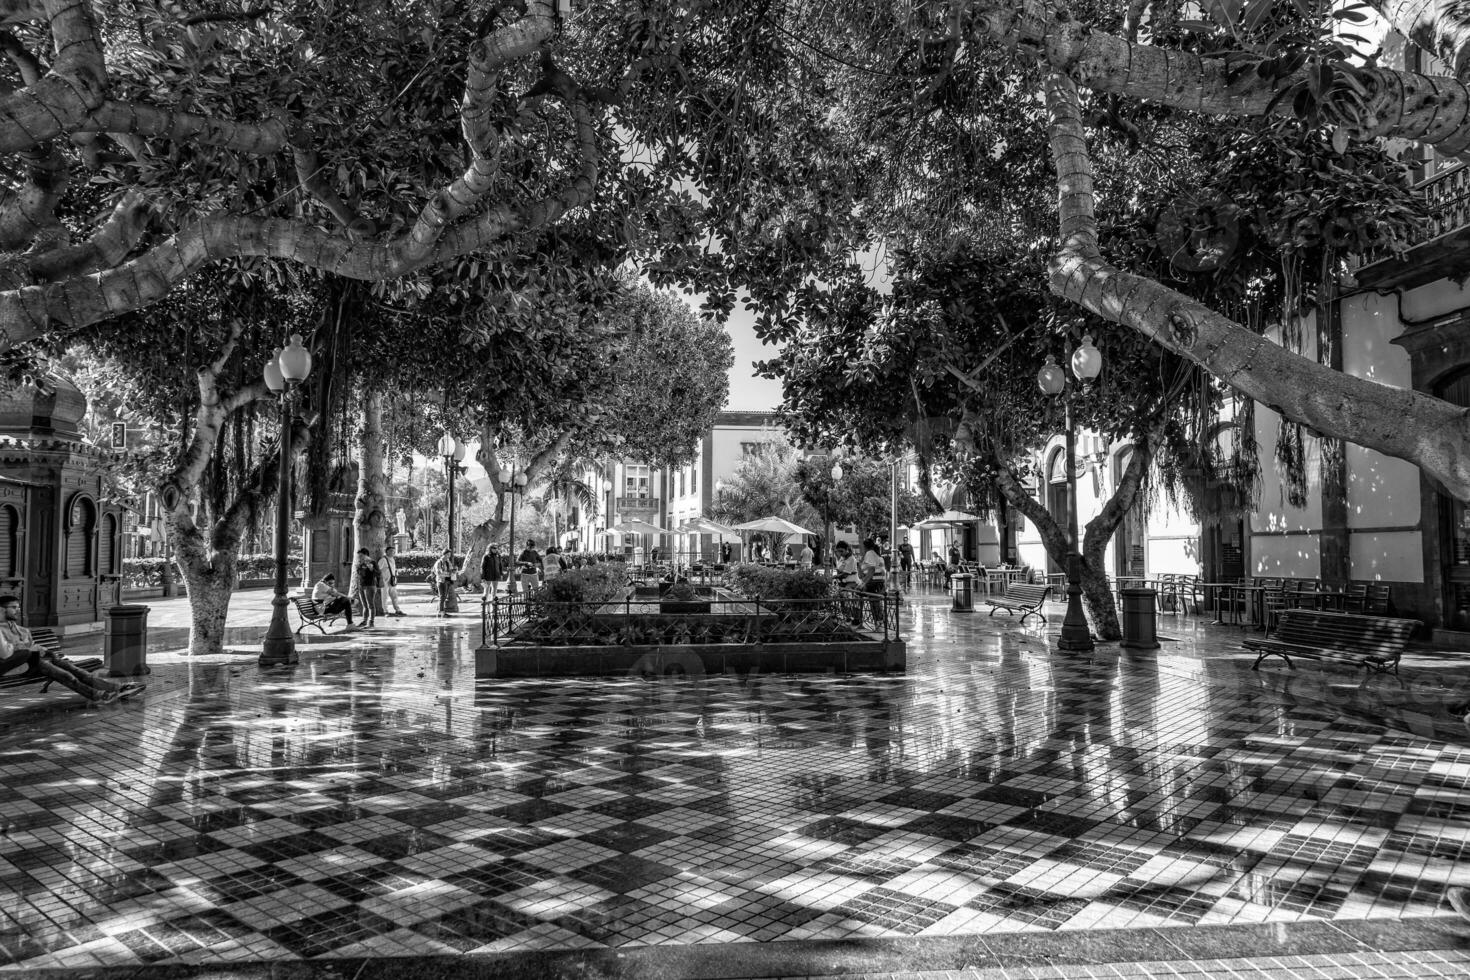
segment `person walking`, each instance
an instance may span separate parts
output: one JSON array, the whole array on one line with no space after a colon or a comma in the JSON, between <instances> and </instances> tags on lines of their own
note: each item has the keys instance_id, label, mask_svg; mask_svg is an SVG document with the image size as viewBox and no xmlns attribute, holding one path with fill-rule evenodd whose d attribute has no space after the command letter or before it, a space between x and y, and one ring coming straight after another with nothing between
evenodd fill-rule
<instances>
[{"instance_id":1,"label":"person walking","mask_svg":"<svg viewBox=\"0 0 1470 980\"><path fill-rule=\"evenodd\" d=\"M143 691L144 685L136 683L122 683L85 670L59 653L37 646L29 630L19 624L20 600L16 595L0 596L0 676L24 665L27 676L42 676L71 690L93 704L107 704Z\"/></svg>"},{"instance_id":2,"label":"person walking","mask_svg":"<svg viewBox=\"0 0 1470 980\"><path fill-rule=\"evenodd\" d=\"M886 590L887 567L875 541L870 538L863 541L864 554L860 566L860 574L863 591L872 596L869 603L874 626L883 622L883 597Z\"/></svg>"},{"instance_id":3,"label":"person walking","mask_svg":"<svg viewBox=\"0 0 1470 980\"><path fill-rule=\"evenodd\" d=\"M354 625L351 600L335 588L336 576L329 573L323 576L313 588L312 601L319 616L329 618L339 615L345 616L349 630Z\"/></svg>"},{"instance_id":4,"label":"person walking","mask_svg":"<svg viewBox=\"0 0 1470 980\"><path fill-rule=\"evenodd\" d=\"M433 573L438 590L438 615L443 616L449 614L457 576L457 571L451 550L446 548L434 565Z\"/></svg>"},{"instance_id":5,"label":"person walking","mask_svg":"<svg viewBox=\"0 0 1470 980\"><path fill-rule=\"evenodd\" d=\"M482 561L481 569L483 594L488 597L494 594L504 574L503 562L498 543L491 543L488 547L487 551Z\"/></svg>"},{"instance_id":6,"label":"person walking","mask_svg":"<svg viewBox=\"0 0 1470 980\"><path fill-rule=\"evenodd\" d=\"M400 617L405 615L400 605L397 587L396 552L394 546L387 546L377 562L380 588L384 597L385 615ZM386 607L390 603L392 607L392 613L387 612Z\"/></svg>"},{"instance_id":7,"label":"person walking","mask_svg":"<svg viewBox=\"0 0 1470 980\"><path fill-rule=\"evenodd\" d=\"M852 554L850 545L844 541L838 541L834 546L834 578L839 590L851 590L859 584L859 564ZM849 603L843 603L848 610L848 614L854 625L861 625L861 607L859 603L855 608Z\"/></svg>"},{"instance_id":8,"label":"person walking","mask_svg":"<svg viewBox=\"0 0 1470 980\"><path fill-rule=\"evenodd\" d=\"M354 567L355 589L362 604L362 624L365 628L375 626L375 610L378 587L378 577L376 565L366 547L358 549Z\"/></svg>"}]
</instances>

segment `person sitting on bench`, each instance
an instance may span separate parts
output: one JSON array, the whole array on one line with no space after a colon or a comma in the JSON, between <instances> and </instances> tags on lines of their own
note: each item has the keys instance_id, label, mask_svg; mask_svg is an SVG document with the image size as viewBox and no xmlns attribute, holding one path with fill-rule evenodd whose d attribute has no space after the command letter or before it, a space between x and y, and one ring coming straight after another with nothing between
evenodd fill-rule
<instances>
[{"instance_id":1,"label":"person sitting on bench","mask_svg":"<svg viewBox=\"0 0 1470 980\"><path fill-rule=\"evenodd\" d=\"M312 599L320 616L328 618L339 614L343 614L349 627L353 627L352 601L335 588L335 575L330 573L321 578L313 588Z\"/></svg>"},{"instance_id":2,"label":"person sitting on bench","mask_svg":"<svg viewBox=\"0 0 1470 980\"><path fill-rule=\"evenodd\" d=\"M27 675L42 676L71 690L93 703L105 704L139 692L144 685L120 683L84 670L61 655L36 645L29 630L19 624L20 601L16 595L0 596L0 676L21 666L27 666Z\"/></svg>"}]
</instances>

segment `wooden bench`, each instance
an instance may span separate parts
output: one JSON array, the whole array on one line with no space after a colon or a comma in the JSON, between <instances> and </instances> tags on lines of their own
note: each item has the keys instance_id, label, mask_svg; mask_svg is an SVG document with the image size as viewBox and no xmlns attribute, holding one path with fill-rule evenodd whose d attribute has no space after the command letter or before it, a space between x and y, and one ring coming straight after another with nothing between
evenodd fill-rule
<instances>
[{"instance_id":1,"label":"wooden bench","mask_svg":"<svg viewBox=\"0 0 1470 980\"><path fill-rule=\"evenodd\" d=\"M1037 615L1044 624L1048 621L1041 607L1050 591L1050 585L1014 583L1010 586L1004 595L986 598L986 602L991 606L990 614L992 618L996 611L1002 609L1009 613L1022 612L1022 626L1030 616Z\"/></svg>"},{"instance_id":2,"label":"wooden bench","mask_svg":"<svg viewBox=\"0 0 1470 980\"><path fill-rule=\"evenodd\" d=\"M1282 609L1275 630L1269 637L1244 640L1245 647L1259 654L1251 669L1256 670L1267 656L1280 656L1290 669L1292 656L1322 659L1346 658L1357 659L1363 667L1373 670L1398 672L1400 658L1417 624L1414 620L1302 609Z\"/></svg>"},{"instance_id":3,"label":"wooden bench","mask_svg":"<svg viewBox=\"0 0 1470 980\"><path fill-rule=\"evenodd\" d=\"M51 678L41 674L31 674L27 673L0 679L0 689L16 688L35 683L42 683L41 693L45 693L53 682ZM53 653L60 653L60 640L53 628L39 627L30 630L35 646ZM73 662L80 668L87 671L93 671L101 667L103 663L102 658L89 658Z\"/></svg>"},{"instance_id":4,"label":"wooden bench","mask_svg":"<svg viewBox=\"0 0 1470 980\"><path fill-rule=\"evenodd\" d=\"M322 634L326 634L325 624L333 623L343 615L343 611L330 614L325 614L318 612L315 604L309 595L298 595L291 598L300 619L300 623L294 632L299 635L303 629L309 626L316 626Z\"/></svg>"}]
</instances>

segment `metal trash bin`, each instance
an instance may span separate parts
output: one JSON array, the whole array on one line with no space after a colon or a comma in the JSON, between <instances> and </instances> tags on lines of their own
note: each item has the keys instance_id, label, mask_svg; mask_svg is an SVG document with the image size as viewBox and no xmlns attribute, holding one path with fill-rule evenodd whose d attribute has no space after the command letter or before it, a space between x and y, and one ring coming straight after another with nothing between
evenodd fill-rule
<instances>
[{"instance_id":1,"label":"metal trash bin","mask_svg":"<svg viewBox=\"0 0 1470 980\"><path fill-rule=\"evenodd\" d=\"M1123 608L1122 615L1123 647L1134 649L1157 649L1161 646L1157 638L1157 625L1156 590L1145 588L1120 589Z\"/></svg>"},{"instance_id":2,"label":"metal trash bin","mask_svg":"<svg viewBox=\"0 0 1470 980\"><path fill-rule=\"evenodd\" d=\"M952 594L952 612L974 612L973 577L970 573L953 573L950 583Z\"/></svg>"},{"instance_id":3,"label":"metal trash bin","mask_svg":"<svg viewBox=\"0 0 1470 980\"><path fill-rule=\"evenodd\" d=\"M151 673L146 661L147 639L147 619L150 607L143 605L116 605L108 608L104 639L104 665L109 676L140 676Z\"/></svg>"}]
</instances>

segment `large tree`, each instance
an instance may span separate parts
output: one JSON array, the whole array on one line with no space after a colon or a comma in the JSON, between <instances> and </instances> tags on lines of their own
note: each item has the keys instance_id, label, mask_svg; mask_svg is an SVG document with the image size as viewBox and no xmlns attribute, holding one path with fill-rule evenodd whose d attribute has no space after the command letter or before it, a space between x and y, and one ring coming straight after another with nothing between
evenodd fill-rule
<instances>
[{"instance_id":1,"label":"large tree","mask_svg":"<svg viewBox=\"0 0 1470 980\"><path fill-rule=\"evenodd\" d=\"M1454 495L1470 500L1470 412L1440 399L1348 374L1266 336L1277 316L1219 306L1111 245L1107 223L1160 188L1183 189L1175 177L1198 166L1186 148L1201 127L1292 141L1297 131L1331 146L1330 168L1361 193L1364 174L1381 173L1371 197L1402 195L1379 144L1400 139L1460 157L1470 145L1470 89L1459 79L1385 67L1360 55L1350 32L1365 11L1327 0L1224 0L1204 5L1213 22L1185 20L1180 4L993 0L896 6L877 0L836 5L814 1L785 6L770 60L785 67L785 78L748 96L779 107L727 164L726 179L750 190L719 198L720 248L701 257L713 305L728 310L744 285L759 308L781 311L793 291L865 247L952 234L993 244L1051 239L1046 281L1055 295L1195 363L1234 390L1325 437L1348 441L1411 461ZM1301 203L1324 225L1348 228L1348 242L1328 238L1334 261L1305 269L1312 304L1351 289L1346 264L1362 233L1386 232L1370 248L1404 248L1396 219L1357 225L1337 200L1301 195ZM1375 4L1408 33L1423 37L1427 16L1441 36L1434 48L1458 65L1463 31L1446 7L1383 0ZM1274 179L1289 182L1306 162L1290 159ZM1045 195L1036 179L1051 158ZM660 265L657 272L674 278L682 270Z\"/></svg>"},{"instance_id":2,"label":"large tree","mask_svg":"<svg viewBox=\"0 0 1470 980\"><path fill-rule=\"evenodd\" d=\"M498 501L492 515L468 535L461 578L469 583L479 581L480 561L490 542L500 540L509 523L512 492L499 476L503 467L525 475L529 489L542 483L555 499L577 494L574 462L638 459L659 466L679 466L694 459L699 439L712 426L728 395L728 371L734 360L732 343L719 325L700 317L680 297L620 278L600 303L588 306L583 316L584 328L566 333L592 342L580 363L559 362L531 375L529 385L544 395L544 410L512 412L507 401L476 396L466 414L478 421L479 455Z\"/></svg>"},{"instance_id":3,"label":"large tree","mask_svg":"<svg viewBox=\"0 0 1470 980\"><path fill-rule=\"evenodd\" d=\"M690 118L751 115L728 82L746 67L746 25L760 16L738 4L590 4L566 18L555 0L509 3L294 0L251 6L211 0L187 15L174 3L8 0L0 5L0 179L0 348L67 332L155 303L207 265L233 259L250 266L276 259L359 281L391 281L523 246L523 238L577 219L601 223L606 241L655 250L690 242L699 205L683 178L705 164L683 139Z\"/></svg>"}]
</instances>

